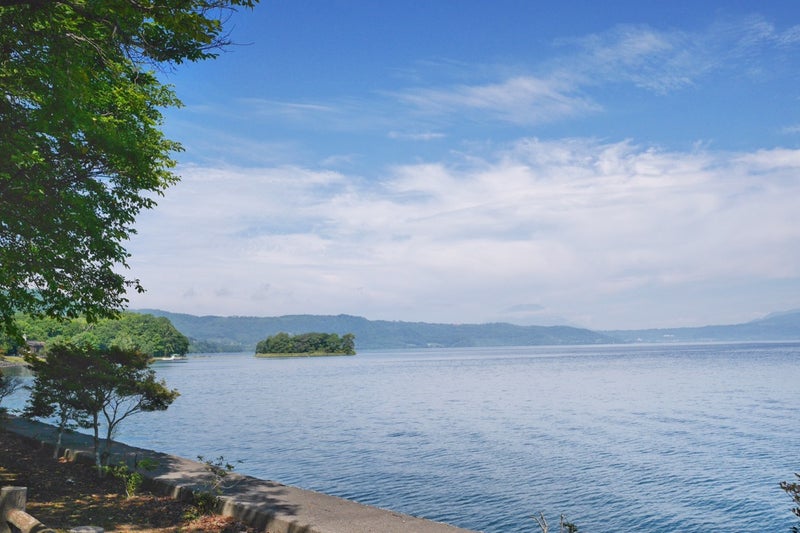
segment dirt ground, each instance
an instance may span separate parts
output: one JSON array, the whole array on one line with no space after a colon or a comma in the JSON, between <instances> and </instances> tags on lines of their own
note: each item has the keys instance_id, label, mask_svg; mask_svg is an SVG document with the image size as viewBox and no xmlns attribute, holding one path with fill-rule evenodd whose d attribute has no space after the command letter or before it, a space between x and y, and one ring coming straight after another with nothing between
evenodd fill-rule
<instances>
[{"instance_id":1,"label":"dirt ground","mask_svg":"<svg viewBox=\"0 0 800 533\"><path fill-rule=\"evenodd\" d=\"M122 481L112 477L99 478L92 465L52 459L52 452L38 449L28 441L0 429L0 486L28 486L26 511L50 528L65 531L76 526L91 525L103 527L105 531L166 533L186 532L232 533L253 531L231 518L216 515L197 517L196 509L189 504L143 491L132 498L127 498Z\"/></svg>"}]
</instances>

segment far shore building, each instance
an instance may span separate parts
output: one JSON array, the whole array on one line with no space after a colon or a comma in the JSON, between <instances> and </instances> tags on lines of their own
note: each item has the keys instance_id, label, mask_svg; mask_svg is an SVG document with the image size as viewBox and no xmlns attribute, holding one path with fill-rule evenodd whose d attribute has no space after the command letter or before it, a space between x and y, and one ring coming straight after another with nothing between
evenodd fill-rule
<instances>
[{"instance_id":1,"label":"far shore building","mask_svg":"<svg viewBox=\"0 0 800 533\"><path fill-rule=\"evenodd\" d=\"M45 342L39 341L26 341L26 344L30 353L37 355L41 354L44 350L45 346Z\"/></svg>"}]
</instances>

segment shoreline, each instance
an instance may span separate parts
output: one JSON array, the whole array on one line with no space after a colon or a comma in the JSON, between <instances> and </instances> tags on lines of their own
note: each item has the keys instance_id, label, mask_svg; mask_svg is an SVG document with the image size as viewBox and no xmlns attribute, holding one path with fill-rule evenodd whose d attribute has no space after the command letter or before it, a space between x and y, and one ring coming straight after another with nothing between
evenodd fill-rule
<instances>
[{"instance_id":1,"label":"shoreline","mask_svg":"<svg viewBox=\"0 0 800 533\"><path fill-rule=\"evenodd\" d=\"M5 368L23 368L27 366L23 363L19 363L6 361L4 360L0 360L0 369Z\"/></svg>"},{"instance_id":2,"label":"shoreline","mask_svg":"<svg viewBox=\"0 0 800 533\"><path fill-rule=\"evenodd\" d=\"M261 358L288 358L311 357L351 357L356 354L334 353L325 353L303 352L297 353L256 353L254 357Z\"/></svg>"},{"instance_id":3,"label":"shoreline","mask_svg":"<svg viewBox=\"0 0 800 533\"><path fill-rule=\"evenodd\" d=\"M447 524L354 502L346 499L235 473L229 474L234 486L226 488L220 497L222 501L220 513L234 518L250 526L273 533L373 533L377 531L384 533L476 533L469 530ZM195 492L208 490L210 473L204 463L141 448L133 447L113 440L111 463L128 462L145 458L152 459L157 465L156 469L142 473L153 490L179 500L190 499ZM11 417L4 421L2 429L23 437L40 446L52 449L56 431L54 426L17 417ZM92 436L70 431L63 438L61 454L66 460L94 464Z\"/></svg>"}]
</instances>

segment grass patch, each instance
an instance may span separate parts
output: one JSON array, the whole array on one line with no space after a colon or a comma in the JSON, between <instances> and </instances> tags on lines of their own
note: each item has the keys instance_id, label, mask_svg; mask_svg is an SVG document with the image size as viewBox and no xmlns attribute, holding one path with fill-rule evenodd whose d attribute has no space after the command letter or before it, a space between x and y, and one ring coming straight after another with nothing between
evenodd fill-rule
<instances>
[{"instance_id":1,"label":"grass patch","mask_svg":"<svg viewBox=\"0 0 800 533\"><path fill-rule=\"evenodd\" d=\"M237 533L241 532L254 533L252 529L230 517L215 515L187 518L186 513L189 504L142 490L130 498L125 494L118 479L109 475L101 479L92 465L52 459L50 450L42 449L29 441L14 434L0 429L0 485L11 485L28 487L26 511L48 526L62 532L78 526L91 525L103 527L106 532L167 533Z\"/></svg>"}]
</instances>

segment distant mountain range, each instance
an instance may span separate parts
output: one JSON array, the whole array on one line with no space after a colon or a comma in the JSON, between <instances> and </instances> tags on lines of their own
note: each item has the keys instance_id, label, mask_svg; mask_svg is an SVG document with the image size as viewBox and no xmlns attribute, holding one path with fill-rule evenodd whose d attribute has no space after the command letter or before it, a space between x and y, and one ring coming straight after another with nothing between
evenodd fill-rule
<instances>
[{"instance_id":1,"label":"distant mountain range","mask_svg":"<svg viewBox=\"0 0 800 533\"><path fill-rule=\"evenodd\" d=\"M351 315L290 315L275 317L243 317L197 316L143 308L137 312L167 317L179 331L191 339L190 352L253 351L257 342L280 332L295 334L309 332L352 333L356 336L356 349L387 349L410 348L593 344L675 342L777 341L800 340L800 310L773 314L761 319L743 324L663 329L596 331L566 326L521 326L504 323L474 324L450 324L373 320Z\"/></svg>"},{"instance_id":2,"label":"distant mountain range","mask_svg":"<svg viewBox=\"0 0 800 533\"><path fill-rule=\"evenodd\" d=\"M347 315L291 315L275 317L237 317L199 316L172 313L160 310L142 309L137 312L167 317L178 330L191 339L190 351L200 352L253 350L257 342L280 332L295 334L310 332L336 333L340 334L351 333L355 335L357 349L378 349L531 345L599 344L618 342L607 335L585 329L563 326L521 326L504 323L455 325L414 322L371 320L362 317Z\"/></svg>"},{"instance_id":3,"label":"distant mountain range","mask_svg":"<svg viewBox=\"0 0 800 533\"><path fill-rule=\"evenodd\" d=\"M633 342L655 343L664 342L728 342L751 341L779 341L800 340L800 310L794 310L785 312L770 314L763 318L741 324L659 329L603 331L603 333L620 341L628 343Z\"/></svg>"}]
</instances>

